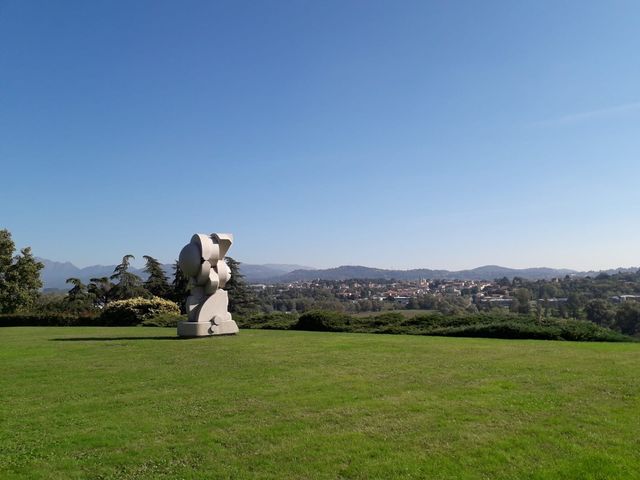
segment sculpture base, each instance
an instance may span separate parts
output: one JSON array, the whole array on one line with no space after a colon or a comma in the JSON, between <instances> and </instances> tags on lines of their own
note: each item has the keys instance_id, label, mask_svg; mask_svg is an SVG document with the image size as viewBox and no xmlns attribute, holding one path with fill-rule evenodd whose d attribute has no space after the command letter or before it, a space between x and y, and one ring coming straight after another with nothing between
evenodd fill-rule
<instances>
[{"instance_id":1,"label":"sculpture base","mask_svg":"<svg viewBox=\"0 0 640 480\"><path fill-rule=\"evenodd\" d=\"M187 321L178 323L177 334L181 337L198 337L220 335L230 335L239 333L239 329L235 321L230 320L217 324L209 322L193 322Z\"/></svg>"}]
</instances>

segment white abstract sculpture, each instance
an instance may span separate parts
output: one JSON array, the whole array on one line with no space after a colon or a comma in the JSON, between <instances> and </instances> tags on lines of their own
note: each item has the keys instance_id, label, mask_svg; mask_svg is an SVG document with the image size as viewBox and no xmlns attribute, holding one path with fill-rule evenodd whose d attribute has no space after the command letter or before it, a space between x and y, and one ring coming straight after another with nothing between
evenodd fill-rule
<instances>
[{"instance_id":1,"label":"white abstract sculpture","mask_svg":"<svg viewBox=\"0 0 640 480\"><path fill-rule=\"evenodd\" d=\"M188 321L178 323L178 335L184 337L192 337L235 334L240 330L228 310L228 293L223 289L232 276L230 270L224 259L226 254L233 242L233 234L214 234L209 235L198 234L193 235L190 242L181 251L179 257L179 266L185 277L189 278L190 294L186 302L186 308L188 315Z\"/></svg>"}]
</instances>

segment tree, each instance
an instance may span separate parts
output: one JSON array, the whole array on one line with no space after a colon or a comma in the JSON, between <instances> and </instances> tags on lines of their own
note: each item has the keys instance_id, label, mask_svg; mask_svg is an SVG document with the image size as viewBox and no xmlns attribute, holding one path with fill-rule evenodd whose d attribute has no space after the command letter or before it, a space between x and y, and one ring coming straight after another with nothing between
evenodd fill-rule
<instances>
[{"instance_id":1,"label":"tree","mask_svg":"<svg viewBox=\"0 0 640 480\"><path fill-rule=\"evenodd\" d=\"M15 249L15 245L8 230L4 229L0 231L0 281L4 280L4 276L7 270L13 262L13 254Z\"/></svg>"},{"instance_id":2,"label":"tree","mask_svg":"<svg viewBox=\"0 0 640 480\"><path fill-rule=\"evenodd\" d=\"M117 280L117 284L114 286L112 294L114 299L120 300L138 297L143 297L148 296L148 292L144 288L142 284L142 279L137 275L129 271L130 265L130 261L136 258L132 255L129 254L124 256L121 263L115 267L114 272L110 277L111 280Z\"/></svg>"},{"instance_id":3,"label":"tree","mask_svg":"<svg viewBox=\"0 0 640 480\"><path fill-rule=\"evenodd\" d=\"M571 292L568 296L566 304L567 310L570 316L574 318L579 318L582 308L584 304L584 297L579 293L575 292Z\"/></svg>"},{"instance_id":4,"label":"tree","mask_svg":"<svg viewBox=\"0 0 640 480\"><path fill-rule=\"evenodd\" d=\"M144 270L148 275L147 279L144 283L144 288L153 295L164 298L168 298L171 289L166 275L159 261L153 257L144 254L143 258L145 259L146 263Z\"/></svg>"},{"instance_id":5,"label":"tree","mask_svg":"<svg viewBox=\"0 0 640 480\"><path fill-rule=\"evenodd\" d=\"M420 306L417 298L415 297L411 297L408 302L406 306L406 309L411 309L415 310L420 308Z\"/></svg>"},{"instance_id":6,"label":"tree","mask_svg":"<svg viewBox=\"0 0 640 480\"><path fill-rule=\"evenodd\" d=\"M40 277L40 272L45 266L33 257L30 247L23 248L18 256L13 256L15 245L8 230L0 230L0 313L11 313L21 310L27 310L33 305L39 294L39 289L43 287Z\"/></svg>"},{"instance_id":7,"label":"tree","mask_svg":"<svg viewBox=\"0 0 640 480\"><path fill-rule=\"evenodd\" d=\"M244 277L239 270L240 263L231 257L226 257L226 262L230 269L231 273L231 278L224 288L228 291L229 301L229 311L232 313L245 314L257 311L257 302L255 297L246 284Z\"/></svg>"},{"instance_id":8,"label":"tree","mask_svg":"<svg viewBox=\"0 0 640 480\"><path fill-rule=\"evenodd\" d=\"M68 292L64 300L67 310L74 311L85 311L90 310L93 306L93 300L92 295L89 294L87 286L79 279L74 277L66 279L66 283L73 285L71 289Z\"/></svg>"},{"instance_id":9,"label":"tree","mask_svg":"<svg viewBox=\"0 0 640 480\"><path fill-rule=\"evenodd\" d=\"M98 278L91 278L88 287L88 293L92 296L95 306L99 308L105 307L113 298L112 292L114 286L108 277L102 277Z\"/></svg>"},{"instance_id":10,"label":"tree","mask_svg":"<svg viewBox=\"0 0 640 480\"><path fill-rule=\"evenodd\" d=\"M179 305L182 314L186 313L186 307L185 302L189 294L189 282L187 277L185 277L179 266L179 262L176 260L173 267L174 269L174 278L171 285L170 299Z\"/></svg>"},{"instance_id":11,"label":"tree","mask_svg":"<svg viewBox=\"0 0 640 480\"><path fill-rule=\"evenodd\" d=\"M625 334L632 335L640 332L640 304L632 301L627 301L621 305L616 314L615 325L618 330Z\"/></svg>"},{"instance_id":12,"label":"tree","mask_svg":"<svg viewBox=\"0 0 640 480\"><path fill-rule=\"evenodd\" d=\"M587 319L599 325L607 327L611 327L615 319L616 312L611 307L608 302L602 299L593 299L586 304L585 311Z\"/></svg>"},{"instance_id":13,"label":"tree","mask_svg":"<svg viewBox=\"0 0 640 480\"><path fill-rule=\"evenodd\" d=\"M526 314L530 313L530 306L531 294L529 290L525 288L519 288L514 291L514 295L515 299L512 303L511 308L512 311L517 313Z\"/></svg>"}]
</instances>

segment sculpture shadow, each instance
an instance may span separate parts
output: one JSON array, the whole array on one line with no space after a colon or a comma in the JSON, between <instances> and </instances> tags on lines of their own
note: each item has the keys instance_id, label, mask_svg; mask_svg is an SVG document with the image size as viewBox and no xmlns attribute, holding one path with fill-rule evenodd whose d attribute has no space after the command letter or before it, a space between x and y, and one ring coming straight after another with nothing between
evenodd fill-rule
<instances>
[{"instance_id":1,"label":"sculpture shadow","mask_svg":"<svg viewBox=\"0 0 640 480\"><path fill-rule=\"evenodd\" d=\"M49 341L67 342L100 341L122 341L135 340L133 341L142 340L189 340L193 338L179 337L157 336L123 336L119 337L73 337L53 338Z\"/></svg>"}]
</instances>

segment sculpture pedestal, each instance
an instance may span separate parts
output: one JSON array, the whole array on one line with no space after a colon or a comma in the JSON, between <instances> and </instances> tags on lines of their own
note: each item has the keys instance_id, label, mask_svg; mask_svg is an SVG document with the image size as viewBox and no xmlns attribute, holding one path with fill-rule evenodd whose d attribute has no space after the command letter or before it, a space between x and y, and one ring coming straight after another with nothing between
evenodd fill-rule
<instances>
[{"instance_id":1,"label":"sculpture pedestal","mask_svg":"<svg viewBox=\"0 0 640 480\"><path fill-rule=\"evenodd\" d=\"M177 330L178 336L183 337L191 337L208 336L212 335L209 331L212 325L210 322L179 322Z\"/></svg>"},{"instance_id":2,"label":"sculpture pedestal","mask_svg":"<svg viewBox=\"0 0 640 480\"><path fill-rule=\"evenodd\" d=\"M177 332L179 337L196 337L220 335L230 335L239 333L239 329L235 321L231 320L228 320L217 324L210 322L193 322L187 321L179 323Z\"/></svg>"}]
</instances>

